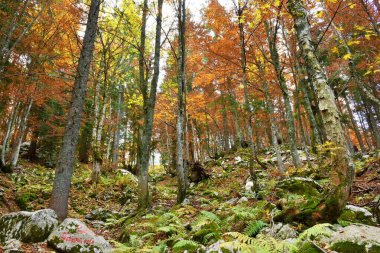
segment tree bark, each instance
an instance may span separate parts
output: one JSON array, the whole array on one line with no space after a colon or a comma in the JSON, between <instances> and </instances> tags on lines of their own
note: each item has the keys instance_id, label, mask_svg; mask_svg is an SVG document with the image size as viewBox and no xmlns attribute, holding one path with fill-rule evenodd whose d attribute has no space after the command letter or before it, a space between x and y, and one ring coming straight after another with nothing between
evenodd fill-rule
<instances>
[{"instance_id":1,"label":"tree bark","mask_svg":"<svg viewBox=\"0 0 380 253\"><path fill-rule=\"evenodd\" d=\"M122 117L123 99L123 95L124 89L122 85L119 85L118 100L117 114L115 130L114 137L114 141L112 151L112 160L113 168L115 168L115 170L118 166L119 148L120 142L120 122Z\"/></svg>"},{"instance_id":2,"label":"tree bark","mask_svg":"<svg viewBox=\"0 0 380 253\"><path fill-rule=\"evenodd\" d=\"M249 169L251 178L254 183L254 190L258 190L257 177L256 173L254 169L254 158L256 157L256 153L254 145L253 137L252 122L253 110L249 100L248 92L247 75L246 49L245 40L244 25L243 16L245 8L246 7L242 7L240 1L238 3L237 10L239 33L240 50L242 78L243 87L244 91L244 100L245 108L248 114L247 125L247 130L249 141L248 139L250 150L250 156Z\"/></svg>"},{"instance_id":3,"label":"tree bark","mask_svg":"<svg viewBox=\"0 0 380 253\"><path fill-rule=\"evenodd\" d=\"M138 196L139 208L146 208L150 205L148 184L149 174L148 176L152 133L153 128L154 112L156 102L157 88L160 69L161 33L162 17L162 10L163 0L158 0L158 11L156 23L155 48L154 51L154 71L151 83L149 98L148 95L148 91L144 83L143 84L145 78L142 70L140 68L140 78L144 79L139 82L144 86L142 87L144 102L144 132L142 137L138 179L139 179L138 186L139 191ZM142 30L142 48L144 48L141 52L145 52L145 24ZM146 1L144 1L143 20L144 25L146 21L147 7ZM140 55L142 58L142 62L144 62L144 55Z\"/></svg>"},{"instance_id":4,"label":"tree bark","mask_svg":"<svg viewBox=\"0 0 380 253\"><path fill-rule=\"evenodd\" d=\"M24 135L27 126L27 122L29 115L33 102L33 98L30 98L28 103L27 108L25 108L24 114L20 123L20 128L19 126L18 134L15 139L11 157L11 167L15 167L17 164L19 156L20 149Z\"/></svg>"},{"instance_id":5,"label":"tree bark","mask_svg":"<svg viewBox=\"0 0 380 253\"><path fill-rule=\"evenodd\" d=\"M7 130L4 137L2 144L1 157L0 162L1 160L1 164L6 165L6 152L9 145L9 139L14 125L18 108L19 104L19 102L16 102L14 106L12 107L11 111L7 125Z\"/></svg>"},{"instance_id":6,"label":"tree bark","mask_svg":"<svg viewBox=\"0 0 380 253\"><path fill-rule=\"evenodd\" d=\"M287 129L289 135L291 147L291 153L293 161L294 166L297 168L301 167L301 163L297 147L296 133L294 119L289 96L289 92L283 72L281 66L280 59L276 45L277 41L278 21L276 23L275 27L271 28L269 21L266 21L265 24L267 35L268 42L270 50L271 58L277 77L279 82L283 97L285 106L285 115L286 119Z\"/></svg>"},{"instance_id":7,"label":"tree bark","mask_svg":"<svg viewBox=\"0 0 380 253\"><path fill-rule=\"evenodd\" d=\"M177 203L182 203L186 197L186 181L185 168L183 153L184 149L183 149L184 125L185 108L184 97L186 87L185 86L185 57L186 51L185 37L186 15L186 0L179 0L178 11L178 18L179 40L179 57L178 61L179 65L178 74L178 105L177 128L177 174L178 184Z\"/></svg>"},{"instance_id":8,"label":"tree bark","mask_svg":"<svg viewBox=\"0 0 380 253\"><path fill-rule=\"evenodd\" d=\"M340 119L338 109L335 103L334 95L332 90L327 83L327 78L318 59L314 53L314 47L312 43L309 25L307 19L307 12L301 0L287 0L288 9L294 20L294 26L296 31L300 49L308 72L312 75L312 79L319 101L319 107L326 132L327 139L334 151L334 155L330 157L332 164L330 171L330 185L324 197L316 208L317 219L331 221L337 219L345 206L349 197L354 175L354 167L349 154Z\"/></svg>"},{"instance_id":9,"label":"tree bark","mask_svg":"<svg viewBox=\"0 0 380 253\"><path fill-rule=\"evenodd\" d=\"M50 203L50 207L54 210L62 221L67 215L68 202L71 180L75 158L75 154L82 115L84 102L86 97L87 84L94 48L101 0L91 0L91 2L86 29L83 42L81 53L78 64L73 93L72 103L69 109L67 125L66 126L63 141L56 168L52 194Z\"/></svg>"}]
</instances>

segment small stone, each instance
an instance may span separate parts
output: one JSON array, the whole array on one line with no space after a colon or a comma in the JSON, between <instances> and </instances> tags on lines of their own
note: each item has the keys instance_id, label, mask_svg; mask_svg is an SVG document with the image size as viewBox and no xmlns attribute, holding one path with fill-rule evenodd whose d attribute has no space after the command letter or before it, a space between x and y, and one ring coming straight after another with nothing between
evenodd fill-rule
<instances>
[{"instance_id":1,"label":"small stone","mask_svg":"<svg viewBox=\"0 0 380 253\"><path fill-rule=\"evenodd\" d=\"M21 242L19 240L13 239L9 239L11 240L6 241L4 245L4 253L22 253L23 251L21 249Z\"/></svg>"},{"instance_id":2,"label":"small stone","mask_svg":"<svg viewBox=\"0 0 380 253\"><path fill-rule=\"evenodd\" d=\"M185 198L182 203L182 205L190 205L190 200L187 198Z\"/></svg>"},{"instance_id":3,"label":"small stone","mask_svg":"<svg viewBox=\"0 0 380 253\"><path fill-rule=\"evenodd\" d=\"M238 201L238 203L241 203L248 202L248 198L244 196L245 197L241 197Z\"/></svg>"}]
</instances>

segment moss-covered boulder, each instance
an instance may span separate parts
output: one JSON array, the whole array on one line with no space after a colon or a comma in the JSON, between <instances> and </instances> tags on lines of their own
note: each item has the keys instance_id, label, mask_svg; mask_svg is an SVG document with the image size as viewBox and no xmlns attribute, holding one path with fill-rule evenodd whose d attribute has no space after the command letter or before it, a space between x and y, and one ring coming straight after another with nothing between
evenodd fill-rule
<instances>
[{"instance_id":1,"label":"moss-covered boulder","mask_svg":"<svg viewBox=\"0 0 380 253\"><path fill-rule=\"evenodd\" d=\"M12 239L16 239L25 242L40 242L45 240L58 224L58 218L56 214L53 210L49 209L44 209L34 212L28 212L24 211L12 213L5 215L0 218L0 242L3 243L8 240Z\"/></svg>"},{"instance_id":2,"label":"moss-covered boulder","mask_svg":"<svg viewBox=\"0 0 380 253\"><path fill-rule=\"evenodd\" d=\"M339 223L342 225L348 225L352 223L360 223L368 225L376 225L376 222L372 215L367 209L360 207L359 207L352 205L347 205L338 219Z\"/></svg>"},{"instance_id":3,"label":"moss-covered boulder","mask_svg":"<svg viewBox=\"0 0 380 253\"><path fill-rule=\"evenodd\" d=\"M55 249L60 252L67 253L104 253L112 251L111 245L102 237L97 235L91 230L82 222L75 219L67 218L54 230L48 238L48 244Z\"/></svg>"},{"instance_id":4,"label":"moss-covered boulder","mask_svg":"<svg viewBox=\"0 0 380 253\"><path fill-rule=\"evenodd\" d=\"M314 180L306 178L297 177L293 177L280 181L276 186L276 194L279 199L277 203L277 207L282 211L275 217L275 221L290 223L293 221L302 222L310 225L315 224L319 217L315 214L317 210L318 206L323 198L323 187L319 183Z\"/></svg>"},{"instance_id":5,"label":"moss-covered boulder","mask_svg":"<svg viewBox=\"0 0 380 253\"><path fill-rule=\"evenodd\" d=\"M372 226L365 225L359 224L354 224L349 226L342 228L335 232L328 240L330 243L330 249L337 252L352 253L380 253L380 228Z\"/></svg>"}]
</instances>

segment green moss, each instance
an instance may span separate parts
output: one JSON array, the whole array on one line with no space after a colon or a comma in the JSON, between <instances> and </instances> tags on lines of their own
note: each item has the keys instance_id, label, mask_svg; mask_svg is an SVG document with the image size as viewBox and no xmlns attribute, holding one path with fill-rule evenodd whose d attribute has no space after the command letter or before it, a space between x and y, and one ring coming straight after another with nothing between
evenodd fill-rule
<instances>
[{"instance_id":1,"label":"green moss","mask_svg":"<svg viewBox=\"0 0 380 253\"><path fill-rule=\"evenodd\" d=\"M365 253L367 252L365 247L364 245L360 245L356 243L352 242L345 241L341 242L338 242L333 244L331 248L333 250L338 252L347 253Z\"/></svg>"},{"instance_id":2,"label":"green moss","mask_svg":"<svg viewBox=\"0 0 380 253\"><path fill-rule=\"evenodd\" d=\"M301 247L299 249L298 253L323 253L323 251L318 248L313 244L310 242L307 242L303 243Z\"/></svg>"}]
</instances>

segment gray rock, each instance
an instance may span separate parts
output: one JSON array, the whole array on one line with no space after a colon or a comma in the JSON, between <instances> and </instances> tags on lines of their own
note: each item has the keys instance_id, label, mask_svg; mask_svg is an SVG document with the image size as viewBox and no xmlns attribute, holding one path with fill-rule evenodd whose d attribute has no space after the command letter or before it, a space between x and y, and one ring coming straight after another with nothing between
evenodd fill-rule
<instances>
[{"instance_id":1,"label":"gray rock","mask_svg":"<svg viewBox=\"0 0 380 253\"><path fill-rule=\"evenodd\" d=\"M338 219L338 222L339 220L341 224L342 222L355 223L362 223L368 225L376 225L376 220L371 213L367 209L360 207L352 205L347 205Z\"/></svg>"},{"instance_id":2,"label":"gray rock","mask_svg":"<svg viewBox=\"0 0 380 253\"><path fill-rule=\"evenodd\" d=\"M275 223L272 227L267 227L261 230L260 234L270 235L276 239L281 240L292 239L297 237L299 233L288 224L279 223Z\"/></svg>"},{"instance_id":3,"label":"gray rock","mask_svg":"<svg viewBox=\"0 0 380 253\"><path fill-rule=\"evenodd\" d=\"M250 180L247 180L245 186L245 190L247 193L254 194L254 192L252 190L253 185L254 187L254 182Z\"/></svg>"},{"instance_id":4,"label":"gray rock","mask_svg":"<svg viewBox=\"0 0 380 253\"><path fill-rule=\"evenodd\" d=\"M60 252L67 253L102 253L111 252L112 248L110 244L102 237L97 235L91 230L82 222L75 219L67 218L54 230L48 238L48 244L55 249Z\"/></svg>"},{"instance_id":5,"label":"gray rock","mask_svg":"<svg viewBox=\"0 0 380 253\"><path fill-rule=\"evenodd\" d=\"M21 248L21 242L18 240L14 239L10 239L4 243L4 253L23 253L22 249Z\"/></svg>"},{"instance_id":6,"label":"gray rock","mask_svg":"<svg viewBox=\"0 0 380 253\"><path fill-rule=\"evenodd\" d=\"M241 197L238 201L238 203L241 203L248 202L248 198L246 197Z\"/></svg>"},{"instance_id":7,"label":"gray rock","mask_svg":"<svg viewBox=\"0 0 380 253\"><path fill-rule=\"evenodd\" d=\"M206 248L205 252L208 253L233 253L238 252L232 244L225 244L225 241L221 240L220 240Z\"/></svg>"},{"instance_id":8,"label":"gray rock","mask_svg":"<svg viewBox=\"0 0 380 253\"><path fill-rule=\"evenodd\" d=\"M190 205L191 202L190 201L188 198L185 198L182 203L182 205Z\"/></svg>"},{"instance_id":9,"label":"gray rock","mask_svg":"<svg viewBox=\"0 0 380 253\"><path fill-rule=\"evenodd\" d=\"M345 252L368 253L366 252L376 253L380 252L380 228L366 225L358 224L354 224L349 226L338 229L331 237L332 238L327 239L330 243L330 249L331 249L337 252Z\"/></svg>"},{"instance_id":10,"label":"gray rock","mask_svg":"<svg viewBox=\"0 0 380 253\"><path fill-rule=\"evenodd\" d=\"M56 214L53 210L49 209L44 209L34 212L28 212L24 211L12 213L5 215L0 218L0 242L4 242L11 239L15 239L19 240L23 242L40 242L45 240L53 230L57 227L58 223L58 218Z\"/></svg>"}]
</instances>

